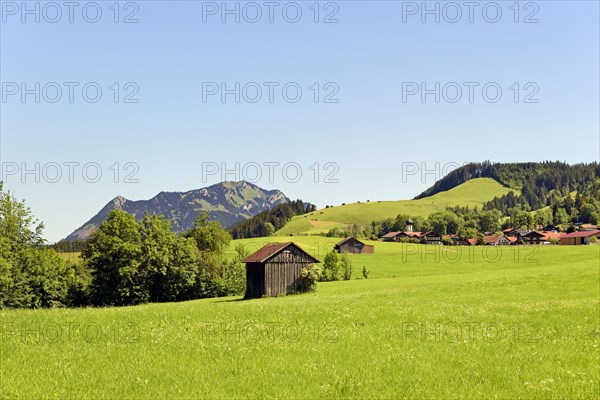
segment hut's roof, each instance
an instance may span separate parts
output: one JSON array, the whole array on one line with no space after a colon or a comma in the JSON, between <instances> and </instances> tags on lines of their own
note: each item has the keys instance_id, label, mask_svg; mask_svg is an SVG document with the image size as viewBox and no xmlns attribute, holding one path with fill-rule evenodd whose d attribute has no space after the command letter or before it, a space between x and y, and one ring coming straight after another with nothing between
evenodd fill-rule
<instances>
[{"instance_id":1,"label":"hut's roof","mask_svg":"<svg viewBox=\"0 0 600 400\"><path fill-rule=\"evenodd\" d=\"M247 263L263 263L289 246L294 246L298 249L304 253L309 257L316 263L320 263L320 261L310 255L293 242L286 242L284 243L270 243L266 245L260 249L256 252L245 258L242 262Z\"/></svg>"},{"instance_id":2,"label":"hut's roof","mask_svg":"<svg viewBox=\"0 0 600 400\"><path fill-rule=\"evenodd\" d=\"M344 239L337 243L336 244L335 246L339 246L347 242L347 241L354 240L360 243L362 243L361 241L353 237L348 237Z\"/></svg>"},{"instance_id":3,"label":"hut's roof","mask_svg":"<svg viewBox=\"0 0 600 400\"><path fill-rule=\"evenodd\" d=\"M600 231L580 231L576 232L572 232L561 237L563 238L577 238L593 236L600 235Z\"/></svg>"}]
</instances>

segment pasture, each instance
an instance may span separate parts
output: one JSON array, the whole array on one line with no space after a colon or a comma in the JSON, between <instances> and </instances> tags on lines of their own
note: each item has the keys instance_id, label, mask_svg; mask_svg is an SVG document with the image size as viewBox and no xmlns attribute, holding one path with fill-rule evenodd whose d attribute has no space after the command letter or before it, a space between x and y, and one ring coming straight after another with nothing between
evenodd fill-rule
<instances>
[{"instance_id":1,"label":"pasture","mask_svg":"<svg viewBox=\"0 0 600 400\"><path fill-rule=\"evenodd\" d=\"M520 191L507 188L490 178L476 178L468 181L446 192L441 192L429 197L417 200L384 201L360 202L318 210L312 213L296 216L275 234L284 236L289 235L323 233L334 227L342 228L354 224L367 224L374 220L382 220L395 217L399 214L406 214L413 217L418 216L426 217L433 213L446 210L446 207L459 205L473 207L477 206L481 209L483 203L506 194L511 190L518 194Z\"/></svg>"},{"instance_id":2,"label":"pasture","mask_svg":"<svg viewBox=\"0 0 600 400\"><path fill-rule=\"evenodd\" d=\"M317 284L317 293L245 301L237 297L115 308L0 311L1 335L1 398L403 398L597 398L600 390L600 246L541 246L533 249L520 246L491 249L484 247L464 248L377 242L374 255L351 255L355 270L353 280ZM293 237L295 241L322 260L326 251L339 239L316 237ZM288 241L289 237L241 240L249 248L268 241ZM357 279L364 264L370 272L369 279Z\"/></svg>"}]
</instances>

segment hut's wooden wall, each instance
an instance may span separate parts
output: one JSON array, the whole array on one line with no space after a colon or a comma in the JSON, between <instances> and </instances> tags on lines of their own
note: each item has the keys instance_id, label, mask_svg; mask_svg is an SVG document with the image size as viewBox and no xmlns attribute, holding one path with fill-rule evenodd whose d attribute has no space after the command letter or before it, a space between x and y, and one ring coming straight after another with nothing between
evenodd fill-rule
<instances>
[{"instance_id":1,"label":"hut's wooden wall","mask_svg":"<svg viewBox=\"0 0 600 400\"><path fill-rule=\"evenodd\" d=\"M339 253L362 254L370 254L374 253L374 245L355 244L346 242L348 243L341 244L339 248Z\"/></svg>"},{"instance_id":2,"label":"hut's wooden wall","mask_svg":"<svg viewBox=\"0 0 600 400\"><path fill-rule=\"evenodd\" d=\"M302 268L309 266L313 261L305 254L293 246L289 246L287 250L279 253L269 260L265 265L264 295L269 296L276 296L280 294L291 294L295 289L300 277Z\"/></svg>"},{"instance_id":3,"label":"hut's wooden wall","mask_svg":"<svg viewBox=\"0 0 600 400\"><path fill-rule=\"evenodd\" d=\"M265 288L265 268L264 264L258 263L248 263L246 267L246 297L260 297L264 294Z\"/></svg>"}]
</instances>

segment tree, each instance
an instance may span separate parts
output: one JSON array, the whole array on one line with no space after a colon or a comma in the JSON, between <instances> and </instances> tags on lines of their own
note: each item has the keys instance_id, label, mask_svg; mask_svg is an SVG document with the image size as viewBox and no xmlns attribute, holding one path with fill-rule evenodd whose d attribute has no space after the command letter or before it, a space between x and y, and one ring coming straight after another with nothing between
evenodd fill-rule
<instances>
[{"instance_id":1,"label":"tree","mask_svg":"<svg viewBox=\"0 0 600 400\"><path fill-rule=\"evenodd\" d=\"M331 250L330 252L326 254L323 264L323 269L322 273L321 280L326 281L333 281L339 279L339 271L340 267L338 254L335 250Z\"/></svg>"},{"instance_id":2,"label":"tree","mask_svg":"<svg viewBox=\"0 0 600 400\"><path fill-rule=\"evenodd\" d=\"M565 224L569 222L569 217L565 209L561 207L558 207L554 213L554 225L560 225Z\"/></svg>"},{"instance_id":3,"label":"tree","mask_svg":"<svg viewBox=\"0 0 600 400\"><path fill-rule=\"evenodd\" d=\"M499 224L500 212L496 210L491 210L485 212L481 214L479 221L479 226L481 231L486 232L494 232L499 230Z\"/></svg>"},{"instance_id":4,"label":"tree","mask_svg":"<svg viewBox=\"0 0 600 400\"><path fill-rule=\"evenodd\" d=\"M141 243L140 279L144 282L144 286L148 292L150 300L157 301L176 301L194 298L196 279L198 272L198 251L193 240L189 238L177 238L171 230L170 222L162 216L154 215L150 216L146 215L139 224Z\"/></svg>"},{"instance_id":5,"label":"tree","mask_svg":"<svg viewBox=\"0 0 600 400\"><path fill-rule=\"evenodd\" d=\"M198 252L199 273L197 279L197 283L200 297L217 297L227 294L227 290L224 286L223 279L225 267L227 262L224 255L227 248L231 241L231 235L221 227L217 221L212 221L208 220L208 215L205 211L196 219L194 227L189 231L184 233L183 237L194 239Z\"/></svg>"},{"instance_id":6,"label":"tree","mask_svg":"<svg viewBox=\"0 0 600 400\"><path fill-rule=\"evenodd\" d=\"M92 275L91 294L93 303L99 305L127 305L143 303L150 299L147 283L143 281L146 271L141 272L142 246L139 228L133 216L121 210L112 210L109 214L107 220L101 223L98 229L93 232L88 242L88 246L82 253L82 257L86 266L90 269Z\"/></svg>"},{"instance_id":7,"label":"tree","mask_svg":"<svg viewBox=\"0 0 600 400\"><path fill-rule=\"evenodd\" d=\"M269 222L266 222L264 225L266 233L266 236L272 236L275 232L276 230L273 224Z\"/></svg>"},{"instance_id":8,"label":"tree","mask_svg":"<svg viewBox=\"0 0 600 400\"><path fill-rule=\"evenodd\" d=\"M223 288L226 295L243 295L246 288L246 271L245 264L241 261L248 256L249 252L243 244L237 243L235 249L235 255L225 266L223 277Z\"/></svg>"},{"instance_id":9,"label":"tree","mask_svg":"<svg viewBox=\"0 0 600 400\"><path fill-rule=\"evenodd\" d=\"M349 280L351 279L352 271L352 263L347 253L344 253L341 257L340 261L340 265L344 280Z\"/></svg>"},{"instance_id":10,"label":"tree","mask_svg":"<svg viewBox=\"0 0 600 400\"><path fill-rule=\"evenodd\" d=\"M183 235L185 237L189 237L195 240L198 250L202 252L205 252L221 254L227 247L231 241L231 235L221 227L220 222L208 220L208 212L204 212L196 219L194 227Z\"/></svg>"},{"instance_id":11,"label":"tree","mask_svg":"<svg viewBox=\"0 0 600 400\"><path fill-rule=\"evenodd\" d=\"M75 279L77 274L73 266L66 263L54 250L40 248L44 241L42 237L43 224L38 222L23 201L18 201L9 193L5 193L0 181L0 308L17 308L60 307L70 305L70 297L71 285Z\"/></svg>"}]
</instances>

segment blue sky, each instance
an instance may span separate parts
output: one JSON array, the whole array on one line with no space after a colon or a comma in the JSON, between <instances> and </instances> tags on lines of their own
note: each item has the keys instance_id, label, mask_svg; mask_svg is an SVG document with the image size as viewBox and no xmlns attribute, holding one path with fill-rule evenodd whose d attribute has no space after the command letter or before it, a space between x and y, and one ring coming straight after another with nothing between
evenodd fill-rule
<instances>
[{"instance_id":1,"label":"blue sky","mask_svg":"<svg viewBox=\"0 0 600 400\"><path fill-rule=\"evenodd\" d=\"M237 162L241 171L227 174L228 179L255 177L256 165L261 165L262 178L253 180L262 187L280 189L290 197L314 202L319 206L362 200L412 198L435 182L450 167L471 161L542 161L590 162L599 159L599 10L597 1L558 1L524 2L476 2L471 23L465 3L426 2L429 10L439 8L439 24L433 14L423 14L422 2L364 1L320 2L274 2L273 23L264 2L227 2L228 9L240 8L238 24L234 14L221 15L223 2L177 1L120 2L117 17L113 2L79 2L69 23L69 9L60 1L49 7L45 2L27 2L29 9L39 8L39 22L22 10L22 2L2 2L0 58L2 88L0 158L6 187L23 199L46 225L46 238L52 242L67 236L118 194L133 200L150 198L161 191L183 191L207 186L222 180L221 166L233 171ZM239 81L239 104L233 95L208 94L206 90L224 85L231 91ZM217 165L220 172L209 176L202 171ZM252 24L258 6L263 16ZM123 23L130 13L137 23ZM253 104L259 86L263 96ZM266 162L274 164L272 180ZM103 93L93 102L97 86ZM421 98L422 84L430 93ZM453 23L458 8L463 16ZM273 100L269 102L269 87L273 87ZM420 169L414 174L405 174L416 166ZM292 24L298 8L302 15ZM421 169L434 171L422 177ZM98 8L103 14L93 22ZM303 92L295 101L297 87Z\"/></svg>"}]
</instances>

